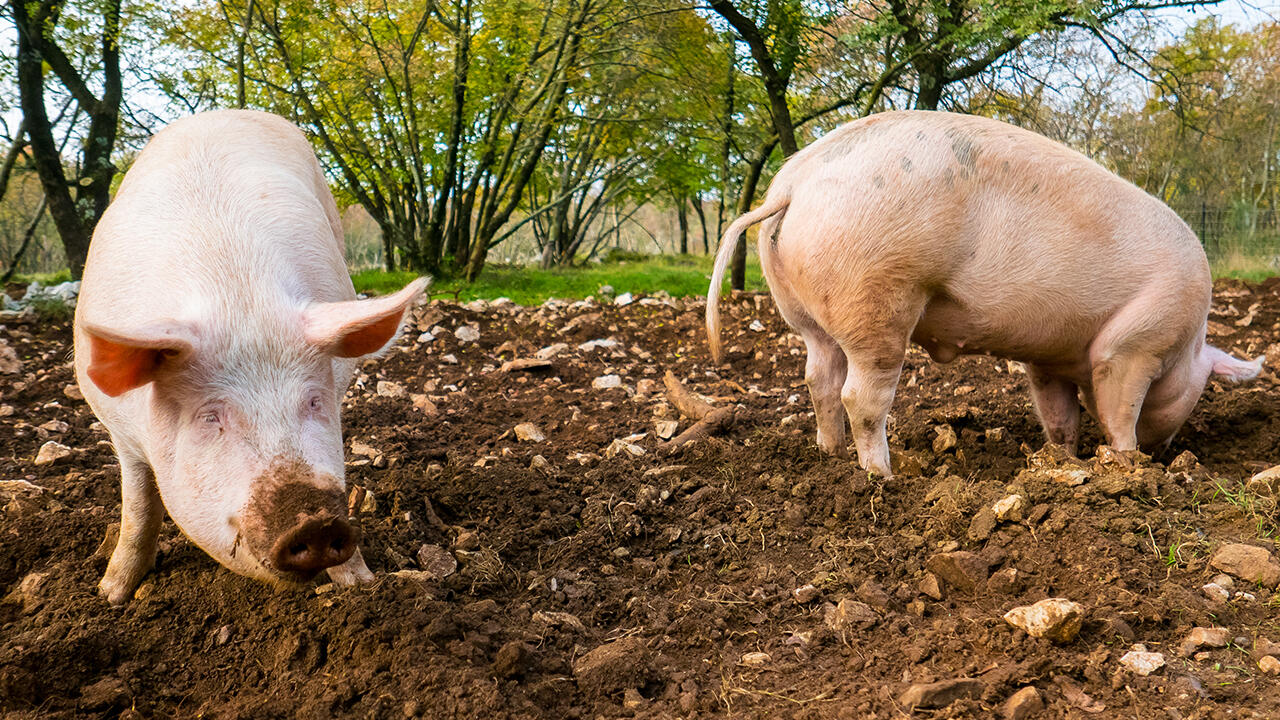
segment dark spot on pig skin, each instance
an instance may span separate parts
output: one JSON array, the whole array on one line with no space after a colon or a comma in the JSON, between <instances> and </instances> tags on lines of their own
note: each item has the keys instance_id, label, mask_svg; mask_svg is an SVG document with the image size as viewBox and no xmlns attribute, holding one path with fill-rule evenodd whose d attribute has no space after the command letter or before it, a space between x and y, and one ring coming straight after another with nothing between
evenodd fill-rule
<instances>
[{"instance_id":1,"label":"dark spot on pig skin","mask_svg":"<svg viewBox=\"0 0 1280 720\"><path fill-rule=\"evenodd\" d=\"M1039 184L1035 182L1029 191L1033 194L1037 193L1039 189Z\"/></svg>"},{"instance_id":2,"label":"dark spot on pig skin","mask_svg":"<svg viewBox=\"0 0 1280 720\"><path fill-rule=\"evenodd\" d=\"M952 142L952 149L953 153L960 164L966 171L971 172L975 171L976 157L977 151L975 146L968 138L961 136L956 136Z\"/></svg>"},{"instance_id":3,"label":"dark spot on pig skin","mask_svg":"<svg viewBox=\"0 0 1280 720\"><path fill-rule=\"evenodd\" d=\"M322 515L346 519L346 503L333 478L317 478L314 469L298 459L284 459L273 462L264 473L253 481L253 490L249 500L241 512L241 526L247 548L260 561L266 561L276 540L296 526L302 517ZM322 483L333 490L322 489L317 485Z\"/></svg>"},{"instance_id":4,"label":"dark spot on pig skin","mask_svg":"<svg viewBox=\"0 0 1280 720\"><path fill-rule=\"evenodd\" d=\"M875 174L872 179L874 185L878 188L885 188L885 179L879 174Z\"/></svg>"},{"instance_id":5,"label":"dark spot on pig skin","mask_svg":"<svg viewBox=\"0 0 1280 720\"><path fill-rule=\"evenodd\" d=\"M910 160L905 157L901 157L900 164L904 172L910 173L912 170L912 164Z\"/></svg>"}]
</instances>

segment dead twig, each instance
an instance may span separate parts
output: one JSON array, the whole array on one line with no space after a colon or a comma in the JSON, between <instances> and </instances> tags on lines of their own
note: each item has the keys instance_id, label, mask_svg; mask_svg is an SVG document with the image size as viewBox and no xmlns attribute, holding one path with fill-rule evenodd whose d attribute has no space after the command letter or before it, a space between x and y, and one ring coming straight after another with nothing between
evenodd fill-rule
<instances>
[{"instance_id":1,"label":"dead twig","mask_svg":"<svg viewBox=\"0 0 1280 720\"><path fill-rule=\"evenodd\" d=\"M723 432L733 423L735 413L732 407L715 408L689 390L668 370L664 377L668 400L683 415L697 421L693 425L666 443L659 446L660 451L669 455L690 442Z\"/></svg>"}]
</instances>

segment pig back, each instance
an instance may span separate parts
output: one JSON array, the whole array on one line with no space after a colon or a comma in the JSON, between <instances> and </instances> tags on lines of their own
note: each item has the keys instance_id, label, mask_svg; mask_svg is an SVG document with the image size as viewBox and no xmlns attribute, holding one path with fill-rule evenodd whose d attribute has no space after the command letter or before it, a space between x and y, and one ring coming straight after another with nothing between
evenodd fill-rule
<instances>
[{"instance_id":1,"label":"pig back","mask_svg":"<svg viewBox=\"0 0 1280 720\"><path fill-rule=\"evenodd\" d=\"M181 119L155 135L126 174L115 199L96 228L81 287L86 319L118 326L143 323L161 310L174 319L206 318L246 308L339 301L355 298L343 257L342 234L336 207L309 143L297 128L278 116L252 111L215 111Z\"/></svg>"}]
</instances>

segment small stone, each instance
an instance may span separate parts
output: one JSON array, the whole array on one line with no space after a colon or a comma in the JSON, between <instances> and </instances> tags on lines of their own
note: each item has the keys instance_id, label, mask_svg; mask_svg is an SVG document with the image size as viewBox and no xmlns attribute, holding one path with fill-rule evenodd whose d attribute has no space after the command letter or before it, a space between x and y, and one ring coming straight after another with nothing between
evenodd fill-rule
<instances>
[{"instance_id":1,"label":"small stone","mask_svg":"<svg viewBox=\"0 0 1280 720\"><path fill-rule=\"evenodd\" d=\"M517 425L512 429L518 441L526 442L544 442L545 436L538 426L532 423L526 422Z\"/></svg>"},{"instance_id":2,"label":"small stone","mask_svg":"<svg viewBox=\"0 0 1280 720\"><path fill-rule=\"evenodd\" d=\"M918 585L920 592L928 596L936 601L942 600L944 595L938 578L933 572L926 572Z\"/></svg>"},{"instance_id":3,"label":"small stone","mask_svg":"<svg viewBox=\"0 0 1280 720\"><path fill-rule=\"evenodd\" d=\"M438 414L438 407L424 394L412 394L410 398L412 406L428 417L434 416Z\"/></svg>"},{"instance_id":4,"label":"small stone","mask_svg":"<svg viewBox=\"0 0 1280 720\"><path fill-rule=\"evenodd\" d=\"M457 568L457 561L452 554L440 546L428 544L424 544L417 551L417 561L422 570L430 574L436 579L443 579L453 574Z\"/></svg>"},{"instance_id":5,"label":"small stone","mask_svg":"<svg viewBox=\"0 0 1280 720\"><path fill-rule=\"evenodd\" d=\"M844 598L836 605L827 604L824 621L829 628L836 631L841 631L851 629L864 629L873 625L879 621L879 615L869 606L864 603L848 598Z\"/></svg>"},{"instance_id":6,"label":"small stone","mask_svg":"<svg viewBox=\"0 0 1280 720\"><path fill-rule=\"evenodd\" d=\"M553 367L553 363L549 359L529 358L520 358L507 361L501 366L500 371L504 373L523 371L543 370Z\"/></svg>"},{"instance_id":7,"label":"small stone","mask_svg":"<svg viewBox=\"0 0 1280 720\"><path fill-rule=\"evenodd\" d=\"M659 420L655 422L655 431L658 437L663 440L669 440L675 435L679 427L679 420Z\"/></svg>"},{"instance_id":8,"label":"small stone","mask_svg":"<svg viewBox=\"0 0 1280 720\"><path fill-rule=\"evenodd\" d=\"M551 468L551 464L546 458L539 454L531 458L530 467L532 469L547 471Z\"/></svg>"},{"instance_id":9,"label":"small stone","mask_svg":"<svg viewBox=\"0 0 1280 720\"><path fill-rule=\"evenodd\" d=\"M543 360L549 360L566 351L571 347L565 343L555 343L539 350L534 354L535 358Z\"/></svg>"},{"instance_id":10,"label":"small stone","mask_svg":"<svg viewBox=\"0 0 1280 720\"><path fill-rule=\"evenodd\" d=\"M454 336L461 342L467 343L477 341L480 337L480 333L478 325L473 323L473 324L462 325L455 329Z\"/></svg>"},{"instance_id":11,"label":"small stone","mask_svg":"<svg viewBox=\"0 0 1280 720\"><path fill-rule=\"evenodd\" d=\"M1006 567L992 574L988 581L987 587L992 593L1011 595L1017 593L1021 588L1021 576L1018 570L1013 567Z\"/></svg>"},{"instance_id":12,"label":"small stone","mask_svg":"<svg viewBox=\"0 0 1280 720\"><path fill-rule=\"evenodd\" d=\"M404 397L407 393L406 389L399 383L392 381L381 380L376 384L376 394L381 397L396 398Z\"/></svg>"},{"instance_id":13,"label":"small stone","mask_svg":"<svg viewBox=\"0 0 1280 720\"><path fill-rule=\"evenodd\" d=\"M1001 707L1000 711L1002 720L1025 720L1040 712L1045 706L1040 692L1035 686L1027 686L1014 693Z\"/></svg>"},{"instance_id":14,"label":"small stone","mask_svg":"<svg viewBox=\"0 0 1280 720\"><path fill-rule=\"evenodd\" d=\"M1234 579L1229 575L1223 573L1215 576L1211 581L1212 582L1227 590L1230 590L1234 588Z\"/></svg>"},{"instance_id":15,"label":"small stone","mask_svg":"<svg viewBox=\"0 0 1280 720\"><path fill-rule=\"evenodd\" d=\"M351 444L351 454L356 455L363 456L371 458L376 457L383 453L365 442L358 440L353 440Z\"/></svg>"},{"instance_id":16,"label":"small stone","mask_svg":"<svg viewBox=\"0 0 1280 720\"><path fill-rule=\"evenodd\" d=\"M531 648L523 642L518 640L512 640L503 645L496 654L492 667L494 675L500 678L508 678L522 675L529 665L533 654Z\"/></svg>"},{"instance_id":17,"label":"small stone","mask_svg":"<svg viewBox=\"0 0 1280 720\"><path fill-rule=\"evenodd\" d=\"M645 454L644 448L619 438L614 440L605 450L604 455L605 459L611 459L621 455L629 455L633 457L639 457Z\"/></svg>"},{"instance_id":18,"label":"small stone","mask_svg":"<svg viewBox=\"0 0 1280 720\"><path fill-rule=\"evenodd\" d=\"M613 374L607 374L595 378L592 382L592 387L597 390L601 390L618 388L622 386L622 381L619 375Z\"/></svg>"},{"instance_id":19,"label":"small stone","mask_svg":"<svg viewBox=\"0 0 1280 720\"><path fill-rule=\"evenodd\" d=\"M1228 629L1221 627L1194 627L1179 645L1179 654L1183 657L1189 657L1202 647L1222 648L1228 644Z\"/></svg>"},{"instance_id":20,"label":"small stone","mask_svg":"<svg viewBox=\"0 0 1280 720\"><path fill-rule=\"evenodd\" d=\"M1213 555L1210 564L1213 568L1247 581L1275 588L1280 582L1280 565L1275 562L1268 551L1262 548L1250 545L1236 543L1224 545Z\"/></svg>"},{"instance_id":21,"label":"small stone","mask_svg":"<svg viewBox=\"0 0 1280 720\"><path fill-rule=\"evenodd\" d=\"M588 352L598 349L612 349L617 347L621 344L616 340L612 338L605 338L587 341L578 345L579 351Z\"/></svg>"},{"instance_id":22,"label":"small stone","mask_svg":"<svg viewBox=\"0 0 1280 720\"><path fill-rule=\"evenodd\" d=\"M539 611L533 614L532 621L546 627L553 627L566 628L579 633L586 633L586 627L579 618L571 613L563 612Z\"/></svg>"},{"instance_id":23,"label":"small stone","mask_svg":"<svg viewBox=\"0 0 1280 720\"><path fill-rule=\"evenodd\" d=\"M634 300L632 293L628 292L625 292L616 296L613 301L616 306L625 306L631 304Z\"/></svg>"},{"instance_id":24,"label":"small stone","mask_svg":"<svg viewBox=\"0 0 1280 720\"><path fill-rule=\"evenodd\" d=\"M992 506L996 519L1002 522L1019 522L1022 520L1023 512L1026 506L1026 499L1021 495L1014 494L1001 499Z\"/></svg>"},{"instance_id":25,"label":"small stone","mask_svg":"<svg viewBox=\"0 0 1280 720\"><path fill-rule=\"evenodd\" d=\"M451 365L458 365L459 361L455 354L450 353L442 356L440 361L444 364Z\"/></svg>"},{"instance_id":26,"label":"small stone","mask_svg":"<svg viewBox=\"0 0 1280 720\"><path fill-rule=\"evenodd\" d=\"M41 446L35 459L35 465L40 466L51 465L72 455L73 453L72 449L55 441L48 441Z\"/></svg>"},{"instance_id":27,"label":"small stone","mask_svg":"<svg viewBox=\"0 0 1280 720\"><path fill-rule=\"evenodd\" d=\"M478 533L468 530L462 530L457 536L454 541L453 545L455 549L463 551L472 551L479 548L480 542Z\"/></svg>"},{"instance_id":28,"label":"small stone","mask_svg":"<svg viewBox=\"0 0 1280 720\"><path fill-rule=\"evenodd\" d=\"M959 678L932 683L911 685L900 697L898 702L909 709L921 708L926 709L943 708L960 699L976 699L982 696L984 686L980 680L968 678Z\"/></svg>"},{"instance_id":29,"label":"small stone","mask_svg":"<svg viewBox=\"0 0 1280 720\"><path fill-rule=\"evenodd\" d=\"M964 591L971 591L987 580L989 566L986 560L974 553L966 551L941 552L931 557L926 563L926 568L948 584Z\"/></svg>"},{"instance_id":30,"label":"small stone","mask_svg":"<svg viewBox=\"0 0 1280 720\"><path fill-rule=\"evenodd\" d=\"M1163 654L1156 652L1147 652L1144 645L1136 645L1120 659L1120 664L1136 674L1143 676L1147 676L1165 666L1165 659Z\"/></svg>"},{"instance_id":31,"label":"small stone","mask_svg":"<svg viewBox=\"0 0 1280 720\"><path fill-rule=\"evenodd\" d=\"M1023 630L1033 637L1046 638L1056 643L1063 644L1070 642L1076 637L1080 630L1085 609L1079 604L1064 598L1049 598L1028 606L1017 607L1004 614L1004 619L1010 624Z\"/></svg>"},{"instance_id":32,"label":"small stone","mask_svg":"<svg viewBox=\"0 0 1280 720\"><path fill-rule=\"evenodd\" d=\"M63 387L63 392L64 396L70 399L80 401L85 399L77 384L69 384Z\"/></svg>"},{"instance_id":33,"label":"small stone","mask_svg":"<svg viewBox=\"0 0 1280 720\"><path fill-rule=\"evenodd\" d=\"M933 441L932 446L934 453L940 454L955 447L957 443L957 436L951 425L947 424L934 427L936 435Z\"/></svg>"},{"instance_id":34,"label":"small stone","mask_svg":"<svg viewBox=\"0 0 1280 720\"><path fill-rule=\"evenodd\" d=\"M1201 592L1210 601L1216 603L1226 603L1230 598L1230 591L1216 583L1211 582L1201 586Z\"/></svg>"},{"instance_id":35,"label":"small stone","mask_svg":"<svg viewBox=\"0 0 1280 720\"><path fill-rule=\"evenodd\" d=\"M622 704L625 709L634 711L646 705L649 701L635 688L628 688L624 691Z\"/></svg>"},{"instance_id":36,"label":"small stone","mask_svg":"<svg viewBox=\"0 0 1280 720\"><path fill-rule=\"evenodd\" d=\"M820 596L821 592L818 588L811 584L807 584L796 588L792 592L793 596L798 603L805 604L809 603L815 600Z\"/></svg>"},{"instance_id":37,"label":"small stone","mask_svg":"<svg viewBox=\"0 0 1280 720\"><path fill-rule=\"evenodd\" d=\"M1198 460L1194 454L1189 451L1182 451L1168 466L1169 472L1178 472L1189 473L1196 469L1199 465Z\"/></svg>"},{"instance_id":38,"label":"small stone","mask_svg":"<svg viewBox=\"0 0 1280 720\"><path fill-rule=\"evenodd\" d=\"M768 653L762 652L748 652L743 655L741 659L741 664L749 666L760 667L772 662L772 658Z\"/></svg>"},{"instance_id":39,"label":"small stone","mask_svg":"<svg viewBox=\"0 0 1280 720\"><path fill-rule=\"evenodd\" d=\"M215 636L215 641L217 645L225 645L229 640L231 635L232 629L231 625L227 624L220 627Z\"/></svg>"},{"instance_id":40,"label":"small stone","mask_svg":"<svg viewBox=\"0 0 1280 720\"><path fill-rule=\"evenodd\" d=\"M986 428L984 435L987 441L994 443L999 443L1004 442L1007 438L1007 431L1005 427Z\"/></svg>"},{"instance_id":41,"label":"small stone","mask_svg":"<svg viewBox=\"0 0 1280 720\"><path fill-rule=\"evenodd\" d=\"M0 374L19 374L22 372L23 364L16 354L12 347L2 338L0 338Z\"/></svg>"},{"instance_id":42,"label":"small stone","mask_svg":"<svg viewBox=\"0 0 1280 720\"><path fill-rule=\"evenodd\" d=\"M1280 658L1271 655L1266 655L1259 659L1257 664L1260 670L1264 673L1270 675L1280 675Z\"/></svg>"},{"instance_id":43,"label":"small stone","mask_svg":"<svg viewBox=\"0 0 1280 720\"><path fill-rule=\"evenodd\" d=\"M1081 468L1058 468L1050 471L1049 476L1052 481L1060 483L1070 487L1078 486L1090 480L1091 474L1088 470Z\"/></svg>"}]
</instances>

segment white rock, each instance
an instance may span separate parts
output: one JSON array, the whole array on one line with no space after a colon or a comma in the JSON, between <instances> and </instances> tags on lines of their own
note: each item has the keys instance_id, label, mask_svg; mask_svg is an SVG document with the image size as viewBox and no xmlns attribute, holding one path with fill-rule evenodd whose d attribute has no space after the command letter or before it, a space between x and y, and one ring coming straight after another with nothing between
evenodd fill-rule
<instances>
[{"instance_id":1,"label":"white rock","mask_svg":"<svg viewBox=\"0 0 1280 720\"><path fill-rule=\"evenodd\" d=\"M755 332L762 332L767 328L758 320L753 320L748 327L749 330Z\"/></svg>"},{"instance_id":2,"label":"white rock","mask_svg":"<svg viewBox=\"0 0 1280 720\"><path fill-rule=\"evenodd\" d=\"M441 362L445 364L451 365L455 365L459 364L458 358L453 354L447 354L441 357Z\"/></svg>"},{"instance_id":3,"label":"white rock","mask_svg":"<svg viewBox=\"0 0 1280 720\"><path fill-rule=\"evenodd\" d=\"M545 436L538 426L532 423L526 422L515 425L513 431L518 440L526 442L541 442L545 440Z\"/></svg>"},{"instance_id":4,"label":"white rock","mask_svg":"<svg viewBox=\"0 0 1280 720\"><path fill-rule=\"evenodd\" d=\"M568 350L570 346L565 343L555 343L538 350L535 354L535 358L546 360L555 357Z\"/></svg>"},{"instance_id":5,"label":"white rock","mask_svg":"<svg viewBox=\"0 0 1280 720\"><path fill-rule=\"evenodd\" d=\"M992 507L996 517L999 521L1006 522L1019 522L1022 518L1022 514L1026 504L1025 498L1021 495L1014 494L1006 497L996 502Z\"/></svg>"},{"instance_id":6,"label":"white rock","mask_svg":"<svg viewBox=\"0 0 1280 720\"><path fill-rule=\"evenodd\" d=\"M460 326L454 331L455 337L461 342L474 342L478 340L480 336L478 324L474 323Z\"/></svg>"},{"instance_id":7,"label":"white rock","mask_svg":"<svg viewBox=\"0 0 1280 720\"><path fill-rule=\"evenodd\" d=\"M1120 659L1120 664L1136 674L1143 676L1147 676L1165 666L1165 659L1162 653L1154 652L1148 652L1143 644L1136 645Z\"/></svg>"},{"instance_id":8,"label":"white rock","mask_svg":"<svg viewBox=\"0 0 1280 720\"><path fill-rule=\"evenodd\" d=\"M1230 592L1225 588L1215 582L1210 582L1201 587L1202 594L1208 599L1214 602L1223 603L1230 599Z\"/></svg>"},{"instance_id":9,"label":"white rock","mask_svg":"<svg viewBox=\"0 0 1280 720\"><path fill-rule=\"evenodd\" d=\"M48 441L41 446L35 460L35 465L39 466L50 465L73 454L72 449L55 441Z\"/></svg>"},{"instance_id":10,"label":"white rock","mask_svg":"<svg viewBox=\"0 0 1280 720\"><path fill-rule=\"evenodd\" d=\"M622 381L619 375L613 374L608 374L597 377L593 381L591 386L595 389L600 390L618 388L622 386Z\"/></svg>"},{"instance_id":11,"label":"white rock","mask_svg":"<svg viewBox=\"0 0 1280 720\"><path fill-rule=\"evenodd\" d=\"M676 420L659 420L655 422L655 431L659 438L666 440L671 439L677 432L680 423Z\"/></svg>"},{"instance_id":12,"label":"white rock","mask_svg":"<svg viewBox=\"0 0 1280 720\"><path fill-rule=\"evenodd\" d=\"M589 352L599 348L610 349L618 347L621 344L616 340L612 338L590 340L577 346L579 350L585 352Z\"/></svg>"},{"instance_id":13,"label":"white rock","mask_svg":"<svg viewBox=\"0 0 1280 720\"><path fill-rule=\"evenodd\" d=\"M1049 598L1028 606L1017 607L1007 612L1003 617L1010 624L1023 630L1033 637L1043 637L1057 643L1067 643L1074 639L1079 632L1085 611L1084 606L1064 598Z\"/></svg>"},{"instance_id":14,"label":"white rock","mask_svg":"<svg viewBox=\"0 0 1280 720\"><path fill-rule=\"evenodd\" d=\"M616 297L613 302L618 306L625 306L630 304L634 301L633 295L629 292L624 292Z\"/></svg>"},{"instance_id":15,"label":"white rock","mask_svg":"<svg viewBox=\"0 0 1280 720\"><path fill-rule=\"evenodd\" d=\"M428 332L421 332L417 338L417 342L422 343L429 343L435 340L435 335L428 331Z\"/></svg>"},{"instance_id":16,"label":"white rock","mask_svg":"<svg viewBox=\"0 0 1280 720\"><path fill-rule=\"evenodd\" d=\"M756 667L764 666L772 661L771 657L768 653L762 652L748 652L743 655L740 662L744 665Z\"/></svg>"},{"instance_id":17,"label":"white rock","mask_svg":"<svg viewBox=\"0 0 1280 720\"><path fill-rule=\"evenodd\" d=\"M393 381L382 380L377 382L376 389L376 395L383 397L395 398L404 397L407 393L403 385Z\"/></svg>"},{"instance_id":18,"label":"white rock","mask_svg":"<svg viewBox=\"0 0 1280 720\"><path fill-rule=\"evenodd\" d=\"M610 459L624 453L638 458L646 453L643 447L630 443L623 439L615 439L605 450L604 457Z\"/></svg>"}]
</instances>

